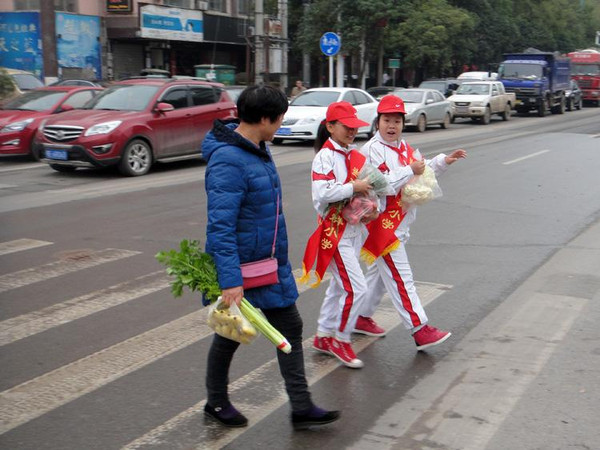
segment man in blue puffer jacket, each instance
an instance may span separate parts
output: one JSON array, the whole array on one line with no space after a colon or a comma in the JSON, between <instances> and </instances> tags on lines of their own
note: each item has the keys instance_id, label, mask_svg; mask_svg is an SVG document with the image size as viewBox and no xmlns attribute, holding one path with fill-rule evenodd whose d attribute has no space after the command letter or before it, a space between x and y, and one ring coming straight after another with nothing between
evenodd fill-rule
<instances>
[{"instance_id":1,"label":"man in blue puffer jacket","mask_svg":"<svg viewBox=\"0 0 600 450\"><path fill-rule=\"evenodd\" d=\"M281 124L288 104L285 94L269 86L251 86L243 91L237 103L240 122L224 123L216 120L213 129L206 137L202 145L203 156L207 163L205 185L208 199L206 251L214 258L224 303L240 303L244 296L254 306L260 308L272 325L284 335L293 347L290 354L277 351L278 361L292 409L291 421L296 429L333 422L339 418L339 412L322 410L312 403L305 375L302 345L302 321L295 304L298 294L288 257L288 245L285 219L282 211L281 186L277 171L265 141L270 141ZM239 427L247 425L247 419L230 403L228 393L228 374L231 361L239 343L215 334L208 356L206 387L208 392L205 414L226 426ZM275 256L278 262L278 283L243 291L240 264L270 257L275 233L278 208L277 232Z\"/></svg>"}]
</instances>

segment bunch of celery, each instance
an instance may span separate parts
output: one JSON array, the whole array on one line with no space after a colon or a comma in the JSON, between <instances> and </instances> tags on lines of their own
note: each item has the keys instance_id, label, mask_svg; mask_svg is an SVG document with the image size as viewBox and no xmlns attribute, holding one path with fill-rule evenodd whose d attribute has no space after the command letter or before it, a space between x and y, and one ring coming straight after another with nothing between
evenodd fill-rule
<instances>
[{"instance_id":1,"label":"bunch of celery","mask_svg":"<svg viewBox=\"0 0 600 450\"><path fill-rule=\"evenodd\" d=\"M192 292L197 291L202 292L210 302L216 301L222 293L218 283L216 268L212 257L200 250L198 241L192 240L181 240L179 251L175 250L161 251L156 254L156 259L161 263L167 266L167 275L176 277L171 285L171 291L174 297L182 296L183 288L187 287ZM244 298L240 305L240 310L243 316L261 333L274 344L277 348L285 353L290 353L291 345L283 335L271 325L265 317Z\"/></svg>"}]
</instances>

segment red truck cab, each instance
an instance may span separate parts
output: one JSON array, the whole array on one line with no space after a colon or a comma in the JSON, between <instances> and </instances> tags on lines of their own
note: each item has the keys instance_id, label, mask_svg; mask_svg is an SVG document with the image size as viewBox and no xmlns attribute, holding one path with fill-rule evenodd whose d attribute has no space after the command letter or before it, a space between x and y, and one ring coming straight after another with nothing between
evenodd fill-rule
<instances>
[{"instance_id":1,"label":"red truck cab","mask_svg":"<svg viewBox=\"0 0 600 450\"><path fill-rule=\"evenodd\" d=\"M600 52L593 49L588 49L580 51L572 52L567 55L571 61L571 78L577 81L577 83L582 91L584 101L600 106Z\"/></svg>"}]
</instances>

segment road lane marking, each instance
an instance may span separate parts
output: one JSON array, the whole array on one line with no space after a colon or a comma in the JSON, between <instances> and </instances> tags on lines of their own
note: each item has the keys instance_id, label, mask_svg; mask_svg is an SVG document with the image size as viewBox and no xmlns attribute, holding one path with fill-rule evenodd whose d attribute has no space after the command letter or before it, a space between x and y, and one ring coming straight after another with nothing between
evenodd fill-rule
<instances>
[{"instance_id":1,"label":"road lane marking","mask_svg":"<svg viewBox=\"0 0 600 450\"><path fill-rule=\"evenodd\" d=\"M534 157L544 154L550 151L551 150L545 149L547 150L542 150L538 152L528 155L512 160L501 163L504 165L509 165L515 163Z\"/></svg>"},{"instance_id":2,"label":"road lane marking","mask_svg":"<svg viewBox=\"0 0 600 450\"><path fill-rule=\"evenodd\" d=\"M9 389L0 393L0 435L103 386L172 353L197 342L214 333L206 324L207 307L197 311L119 343ZM309 288L302 285L298 288L300 292ZM300 268L293 273L299 277Z\"/></svg>"},{"instance_id":3,"label":"road lane marking","mask_svg":"<svg viewBox=\"0 0 600 450\"><path fill-rule=\"evenodd\" d=\"M435 371L425 377L413 388L402 396L402 400L389 407L350 449L386 450L391 449L420 448L433 441L438 448L459 448L463 450L477 450L484 449L531 383L539 374L550 357L562 341L589 300L574 297L536 293L520 300L519 305L505 303L463 339L464 345L458 344L445 359L437 362ZM400 419L398 415L399 410L411 412ZM499 324L494 325L494 320L500 320Z\"/></svg>"},{"instance_id":4,"label":"road lane marking","mask_svg":"<svg viewBox=\"0 0 600 450\"><path fill-rule=\"evenodd\" d=\"M281 384L277 360L273 359L228 385L230 395L235 397L235 404L250 421L250 426L244 429L227 429L217 424L207 423L199 427L187 425L203 416L204 399L122 448L122 450L131 450L145 448L151 449L161 444L168 446L168 438L171 433L177 434L177 448L212 449L223 448L277 409L289 401L283 388L273 388ZM314 355L311 349L313 336L304 340L303 345L305 352L305 367L308 384L312 385L339 367L340 363L334 358L323 355ZM376 322L390 331L401 323L397 312L386 296L375 314ZM431 283L415 282L424 307L450 288L450 286ZM353 348L358 353L378 339L366 336L357 336L353 340ZM182 435L179 431L185 428L188 434Z\"/></svg>"},{"instance_id":5,"label":"road lane marking","mask_svg":"<svg viewBox=\"0 0 600 450\"><path fill-rule=\"evenodd\" d=\"M84 256L69 258L7 274L0 276L0 293L3 292L70 273L140 254L142 252L116 249L107 249L103 250L90 252Z\"/></svg>"},{"instance_id":6,"label":"road lane marking","mask_svg":"<svg viewBox=\"0 0 600 450\"><path fill-rule=\"evenodd\" d=\"M53 244L52 242L23 238L24 239L19 239L0 243L0 255L10 254L11 253L18 252Z\"/></svg>"},{"instance_id":7,"label":"road lane marking","mask_svg":"<svg viewBox=\"0 0 600 450\"><path fill-rule=\"evenodd\" d=\"M169 287L169 281L164 274L164 269L118 284L52 305L42 309L5 320L0 322L0 346L6 345L16 341L104 310L153 293Z\"/></svg>"}]
</instances>

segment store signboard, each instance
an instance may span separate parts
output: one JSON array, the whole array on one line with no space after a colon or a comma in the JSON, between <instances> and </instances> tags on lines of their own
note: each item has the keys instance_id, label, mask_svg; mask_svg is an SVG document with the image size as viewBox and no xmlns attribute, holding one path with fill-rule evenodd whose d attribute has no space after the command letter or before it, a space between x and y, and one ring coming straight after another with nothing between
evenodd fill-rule
<instances>
[{"instance_id":1,"label":"store signboard","mask_svg":"<svg viewBox=\"0 0 600 450\"><path fill-rule=\"evenodd\" d=\"M101 45L100 41L101 29L100 18L96 16L88 16L65 13L56 13L57 54L59 67L88 69L93 71L96 79L102 79L101 66Z\"/></svg>"},{"instance_id":2,"label":"store signboard","mask_svg":"<svg viewBox=\"0 0 600 450\"><path fill-rule=\"evenodd\" d=\"M140 35L145 38L188 41L194 41L198 42L203 41L203 13L200 11L156 6L154 5L145 5L140 7Z\"/></svg>"},{"instance_id":3,"label":"store signboard","mask_svg":"<svg viewBox=\"0 0 600 450\"><path fill-rule=\"evenodd\" d=\"M43 78L43 59L39 12L2 12L0 15L0 66L10 68L23 70L31 72L41 79Z\"/></svg>"},{"instance_id":4,"label":"store signboard","mask_svg":"<svg viewBox=\"0 0 600 450\"><path fill-rule=\"evenodd\" d=\"M106 7L108 12L130 12L132 8L131 7L132 0L106 0Z\"/></svg>"}]
</instances>

